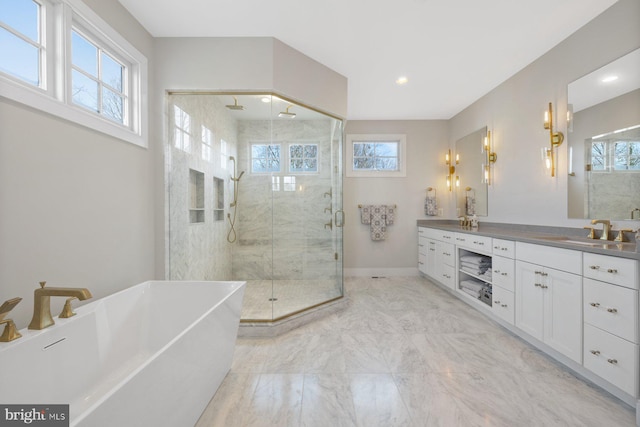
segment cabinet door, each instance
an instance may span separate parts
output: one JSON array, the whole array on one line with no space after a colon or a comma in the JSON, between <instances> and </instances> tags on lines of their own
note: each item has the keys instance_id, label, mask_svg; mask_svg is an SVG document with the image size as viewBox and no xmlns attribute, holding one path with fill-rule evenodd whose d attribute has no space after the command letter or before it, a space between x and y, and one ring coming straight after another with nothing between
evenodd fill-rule
<instances>
[{"instance_id":1,"label":"cabinet door","mask_svg":"<svg viewBox=\"0 0 640 427\"><path fill-rule=\"evenodd\" d=\"M544 341L558 351L577 362L582 364L582 277L571 273L545 268L544 273L543 292L545 296L544 305L544 322L545 326Z\"/></svg>"},{"instance_id":2,"label":"cabinet door","mask_svg":"<svg viewBox=\"0 0 640 427\"><path fill-rule=\"evenodd\" d=\"M514 291L515 274L514 269L515 264L513 259L497 256L493 256L492 263L492 280L493 284L501 287L512 292Z\"/></svg>"},{"instance_id":3,"label":"cabinet door","mask_svg":"<svg viewBox=\"0 0 640 427\"><path fill-rule=\"evenodd\" d=\"M437 260L437 242L431 239L427 239L426 260L426 274L434 278L437 278L436 264Z\"/></svg>"},{"instance_id":4,"label":"cabinet door","mask_svg":"<svg viewBox=\"0 0 640 427\"><path fill-rule=\"evenodd\" d=\"M420 272L427 274L427 260L428 240L426 237L422 237L424 233L420 232L418 240L418 268Z\"/></svg>"},{"instance_id":5,"label":"cabinet door","mask_svg":"<svg viewBox=\"0 0 640 427\"><path fill-rule=\"evenodd\" d=\"M516 261L515 323L516 326L530 335L542 341L543 340L544 326L543 312L544 294L541 287L541 279L539 273L541 267L522 261Z\"/></svg>"}]
</instances>

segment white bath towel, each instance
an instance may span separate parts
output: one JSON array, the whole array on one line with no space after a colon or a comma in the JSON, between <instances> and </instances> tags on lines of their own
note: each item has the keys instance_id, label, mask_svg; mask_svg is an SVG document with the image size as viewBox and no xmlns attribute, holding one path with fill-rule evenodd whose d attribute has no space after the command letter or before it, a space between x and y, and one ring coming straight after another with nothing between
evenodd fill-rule
<instances>
[{"instance_id":1,"label":"white bath towel","mask_svg":"<svg viewBox=\"0 0 640 427\"><path fill-rule=\"evenodd\" d=\"M437 206L436 197L434 196L427 196L425 200L424 211L425 209L425 215L430 216L437 216Z\"/></svg>"}]
</instances>

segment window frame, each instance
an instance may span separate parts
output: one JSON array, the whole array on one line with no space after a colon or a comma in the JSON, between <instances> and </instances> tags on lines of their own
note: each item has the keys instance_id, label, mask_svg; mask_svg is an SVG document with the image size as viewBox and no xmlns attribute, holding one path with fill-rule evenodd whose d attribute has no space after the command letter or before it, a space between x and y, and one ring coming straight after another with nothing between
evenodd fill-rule
<instances>
[{"instance_id":1,"label":"window frame","mask_svg":"<svg viewBox=\"0 0 640 427\"><path fill-rule=\"evenodd\" d=\"M148 147L148 113L147 86L148 66L146 57L80 0L36 0L41 7L40 27L42 48L40 71L41 85L38 87L0 71L0 95L9 99L55 116L145 148ZM127 76L129 105L126 126L73 103L71 95L71 31L74 26L78 26L90 35L92 41L98 41L111 56L130 65Z\"/></svg>"},{"instance_id":2,"label":"window frame","mask_svg":"<svg viewBox=\"0 0 640 427\"><path fill-rule=\"evenodd\" d=\"M345 158L346 163L345 171L346 177L361 177L365 178L382 177L406 177L406 134L347 134L345 148L346 153ZM354 144L359 143L375 143L378 142L398 142L398 154L397 159L398 169L393 171L387 170L357 170L353 168L354 152Z\"/></svg>"}]
</instances>

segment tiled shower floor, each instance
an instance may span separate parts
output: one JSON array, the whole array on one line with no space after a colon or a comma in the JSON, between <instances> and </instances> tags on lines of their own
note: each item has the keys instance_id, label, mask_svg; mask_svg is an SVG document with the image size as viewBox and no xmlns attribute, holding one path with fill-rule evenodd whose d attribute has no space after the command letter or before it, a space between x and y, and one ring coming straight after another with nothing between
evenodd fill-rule
<instances>
[{"instance_id":1,"label":"tiled shower floor","mask_svg":"<svg viewBox=\"0 0 640 427\"><path fill-rule=\"evenodd\" d=\"M345 281L347 302L344 310L274 338L238 338L232 368L199 420L196 427L277 426L357 426L376 427L413 426L608 426L635 426L635 415L632 409L607 393L575 376L571 372L525 342L509 333L464 303L421 277L381 279L352 278Z\"/></svg>"},{"instance_id":2,"label":"tiled shower floor","mask_svg":"<svg viewBox=\"0 0 640 427\"><path fill-rule=\"evenodd\" d=\"M241 316L242 320L270 320L291 314L338 297L342 295L334 280L274 280L272 285L272 280L248 280L246 285ZM271 301L272 297L276 300Z\"/></svg>"}]
</instances>

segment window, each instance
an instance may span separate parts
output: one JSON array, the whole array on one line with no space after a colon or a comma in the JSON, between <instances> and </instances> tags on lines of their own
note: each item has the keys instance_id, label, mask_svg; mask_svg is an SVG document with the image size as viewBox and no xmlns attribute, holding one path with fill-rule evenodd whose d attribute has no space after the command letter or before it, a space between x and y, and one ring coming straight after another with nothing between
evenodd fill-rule
<instances>
[{"instance_id":1,"label":"window","mask_svg":"<svg viewBox=\"0 0 640 427\"><path fill-rule=\"evenodd\" d=\"M202 124L201 128L202 146L202 156L203 160L210 162L212 161L212 147L214 143L214 135L212 131L208 128Z\"/></svg>"},{"instance_id":2,"label":"window","mask_svg":"<svg viewBox=\"0 0 640 427\"><path fill-rule=\"evenodd\" d=\"M280 144L251 144L251 169L252 173L260 173L279 172L281 171L280 152Z\"/></svg>"},{"instance_id":3,"label":"window","mask_svg":"<svg viewBox=\"0 0 640 427\"><path fill-rule=\"evenodd\" d=\"M291 144L289 147L289 172L318 172L318 144Z\"/></svg>"},{"instance_id":4,"label":"window","mask_svg":"<svg viewBox=\"0 0 640 427\"><path fill-rule=\"evenodd\" d=\"M12 100L138 145L147 147L147 107L146 103L147 59L80 0L2 0L0 11L0 95Z\"/></svg>"},{"instance_id":5,"label":"window","mask_svg":"<svg viewBox=\"0 0 640 427\"><path fill-rule=\"evenodd\" d=\"M83 35L75 28L72 32L72 102L94 112L102 115L120 124L126 124L126 117L125 110L128 106L128 99L124 91L123 78L126 74L126 67L116 60L113 56Z\"/></svg>"},{"instance_id":6,"label":"window","mask_svg":"<svg viewBox=\"0 0 640 427\"><path fill-rule=\"evenodd\" d=\"M640 171L640 141L625 141L612 139L610 140L593 140L591 144L590 157L591 170L595 172L611 172L634 171Z\"/></svg>"},{"instance_id":7,"label":"window","mask_svg":"<svg viewBox=\"0 0 640 427\"><path fill-rule=\"evenodd\" d=\"M41 5L35 1L13 0L4 0L0 12L0 42L3 52L0 56L0 71L30 85L37 87L43 87L42 70L42 59L44 52L44 46L42 42L42 33L41 26L43 11Z\"/></svg>"},{"instance_id":8,"label":"window","mask_svg":"<svg viewBox=\"0 0 640 427\"><path fill-rule=\"evenodd\" d=\"M346 175L354 177L402 177L406 176L405 164L406 152L405 154L406 135L353 135L347 135L347 162Z\"/></svg>"},{"instance_id":9,"label":"window","mask_svg":"<svg viewBox=\"0 0 640 427\"><path fill-rule=\"evenodd\" d=\"M174 146L186 152L191 152L191 116L179 107L174 104Z\"/></svg>"}]
</instances>

